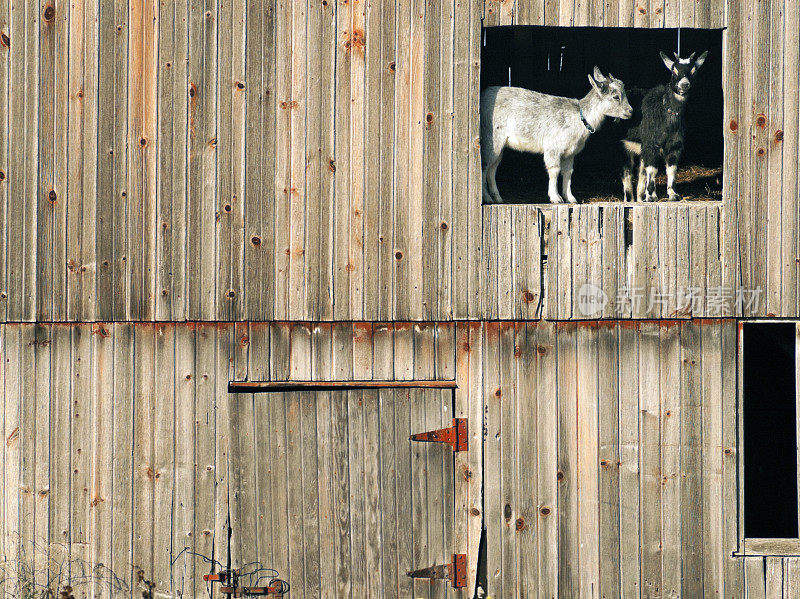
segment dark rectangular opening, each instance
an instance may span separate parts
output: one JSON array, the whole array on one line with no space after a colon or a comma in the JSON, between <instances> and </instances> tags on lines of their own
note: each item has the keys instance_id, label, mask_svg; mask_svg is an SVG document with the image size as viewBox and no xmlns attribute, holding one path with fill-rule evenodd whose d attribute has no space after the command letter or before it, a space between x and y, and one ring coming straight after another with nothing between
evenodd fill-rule
<instances>
[{"instance_id":1,"label":"dark rectangular opening","mask_svg":"<svg viewBox=\"0 0 800 599\"><path fill-rule=\"evenodd\" d=\"M662 50L669 55L679 50L682 57L708 50L708 57L694 81L684 117L686 131L684 152L679 164L675 190L686 200L722 200L723 132L722 29L667 28L657 29L628 28L504 26L483 29L480 91L492 86L512 86L552 95L581 98L591 90L587 77L597 65L604 74L610 73L624 82L632 104L636 108L636 93L669 82L670 74L658 54ZM622 200L621 170L626 158L620 142L621 127L611 119L607 119L601 128L589 138L584 149L576 156L572 187L579 203ZM547 177L542 156L506 149L496 175L498 189L505 203L547 202ZM661 163L657 180L658 197L665 199L666 176Z\"/></svg>"},{"instance_id":2,"label":"dark rectangular opening","mask_svg":"<svg viewBox=\"0 0 800 599\"><path fill-rule=\"evenodd\" d=\"M743 326L743 409L744 457L744 511L745 536L752 538L796 538L798 533L796 382L796 329L794 323L748 323Z\"/></svg>"}]
</instances>

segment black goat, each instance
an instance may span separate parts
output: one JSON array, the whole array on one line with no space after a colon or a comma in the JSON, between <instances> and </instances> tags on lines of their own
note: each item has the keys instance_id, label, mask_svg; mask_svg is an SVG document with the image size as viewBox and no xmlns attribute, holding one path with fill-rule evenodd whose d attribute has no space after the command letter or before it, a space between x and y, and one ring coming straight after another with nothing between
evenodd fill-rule
<instances>
[{"instance_id":1,"label":"black goat","mask_svg":"<svg viewBox=\"0 0 800 599\"><path fill-rule=\"evenodd\" d=\"M639 91L643 94L640 109L635 111L630 127L623 136L622 143L628 156L627 162L623 169L623 188L626 201L634 201L633 188L633 175L637 157L640 158L636 198L641 201L656 201L655 178L658 171L658 164L663 161L666 167L668 196L671 201L680 199L673 187L678 164L684 147L684 131L683 114L694 77L705 61L708 51L695 59L695 53L683 60L676 53L674 61L661 51L662 60L671 73L670 83ZM631 90L630 94L632 102L636 99L637 91Z\"/></svg>"}]
</instances>

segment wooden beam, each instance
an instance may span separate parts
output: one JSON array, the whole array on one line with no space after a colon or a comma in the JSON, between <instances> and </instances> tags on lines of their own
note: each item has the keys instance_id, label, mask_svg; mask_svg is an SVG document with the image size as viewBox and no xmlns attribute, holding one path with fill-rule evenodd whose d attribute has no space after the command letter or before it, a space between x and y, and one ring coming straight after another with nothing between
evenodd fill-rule
<instances>
[{"instance_id":1,"label":"wooden beam","mask_svg":"<svg viewBox=\"0 0 800 599\"><path fill-rule=\"evenodd\" d=\"M337 390L418 388L435 389L453 389L457 388L455 380L333 380L331 381L230 381L228 387L228 393L286 392L291 391L326 391Z\"/></svg>"}]
</instances>

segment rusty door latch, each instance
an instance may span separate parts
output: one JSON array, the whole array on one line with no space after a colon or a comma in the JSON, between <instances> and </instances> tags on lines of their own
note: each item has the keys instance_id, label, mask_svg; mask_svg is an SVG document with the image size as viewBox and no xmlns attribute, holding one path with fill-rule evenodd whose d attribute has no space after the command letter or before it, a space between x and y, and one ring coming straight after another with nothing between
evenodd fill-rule
<instances>
[{"instance_id":1,"label":"rusty door latch","mask_svg":"<svg viewBox=\"0 0 800 599\"><path fill-rule=\"evenodd\" d=\"M269 599L276 599L284 596L288 591L288 585L281 579L274 579L266 586L242 586L239 584L240 570L233 570L231 571L224 571L214 574L203 575L203 580L207 582L218 582L222 583L219 589L219 593L233 597L260 596L265 596Z\"/></svg>"},{"instance_id":2,"label":"rusty door latch","mask_svg":"<svg viewBox=\"0 0 800 599\"><path fill-rule=\"evenodd\" d=\"M467 563L466 554L453 554L451 563L408 572L407 575L412 578L442 579L450 581L453 588L462 588L466 587L467 579Z\"/></svg>"},{"instance_id":3,"label":"rusty door latch","mask_svg":"<svg viewBox=\"0 0 800 599\"><path fill-rule=\"evenodd\" d=\"M437 442L449 444L452 448L454 452L468 451L468 420L465 418L454 418L450 427L411 435L409 439L413 441L428 442Z\"/></svg>"}]
</instances>

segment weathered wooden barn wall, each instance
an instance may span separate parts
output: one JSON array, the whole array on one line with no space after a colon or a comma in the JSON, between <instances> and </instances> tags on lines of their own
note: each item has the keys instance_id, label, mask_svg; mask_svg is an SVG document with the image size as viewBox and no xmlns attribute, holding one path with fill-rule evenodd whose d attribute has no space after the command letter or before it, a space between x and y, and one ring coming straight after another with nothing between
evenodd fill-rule
<instances>
[{"instance_id":1,"label":"weathered wooden barn wall","mask_svg":"<svg viewBox=\"0 0 800 599\"><path fill-rule=\"evenodd\" d=\"M474 581L482 519L481 426L471 430L471 452L454 455L447 445L408 442L408 434L448 426L453 415L481 422L481 326L474 324L413 325L327 324L94 324L70 325L7 324L2 327L0 493L0 595L21 598L26 584L37 593L71 583L77 596L130 596L142 578L153 583L154 596L206 596L201 576L211 569L201 558L179 553L185 547L228 565L228 524L231 530L230 559L234 567L259 559L291 584L293 596L443 597L446 582L410 581L405 571L448 561L451 552L469 553ZM229 380L458 379L459 391L408 390L228 395Z\"/></svg>"},{"instance_id":2,"label":"weathered wooden barn wall","mask_svg":"<svg viewBox=\"0 0 800 599\"><path fill-rule=\"evenodd\" d=\"M230 555L234 565L257 558L277 568L298 596L377 596L442 596L444 585L410 584L405 569L440 561L450 551L467 551L474 580L481 526L486 528L487 582L491 596L654 596L795 597L800 575L797 558L730 558L737 548L736 325L731 320L558 323L360 324L157 324L5 325L2 329L2 493L0 497L1 591L11 596L19 569L37 585L58 573L81 593L94 586L98 594L124 593L137 585L139 569L159 593L203 593L208 564L185 554L169 567L183 546L228 563L227 524L231 525ZM455 379L459 386L454 398L442 391L336 392L229 395L227 382L249 380L404 379ZM470 418L470 451L454 458L444 446L408 443L406 435L445 424L453 415Z\"/></svg>"},{"instance_id":3,"label":"weathered wooden barn wall","mask_svg":"<svg viewBox=\"0 0 800 599\"><path fill-rule=\"evenodd\" d=\"M684 322L672 321L561 323L490 323L486 325L484 388L487 427L484 454L485 504L489 595L500 597L558 596L565 597L743 597L743 559L731 557L738 544L736 377L736 324L729 320Z\"/></svg>"},{"instance_id":4,"label":"weathered wooden barn wall","mask_svg":"<svg viewBox=\"0 0 800 599\"><path fill-rule=\"evenodd\" d=\"M207 1L18 2L0 2L0 136L0 230L4 231L0 260L0 320L436 320L507 317L581 319L573 298L584 267L589 274L629 262L604 288L613 295L626 283L673 294L682 282L764 289L762 307L746 314L798 316L798 80L798 6L789 0L685 0L369 2L365 0ZM480 207L477 109L481 27L508 24L586 25L650 27L725 27L725 198L724 205L607 207L587 208ZM694 316L722 316L702 304L691 311Z\"/></svg>"}]
</instances>

